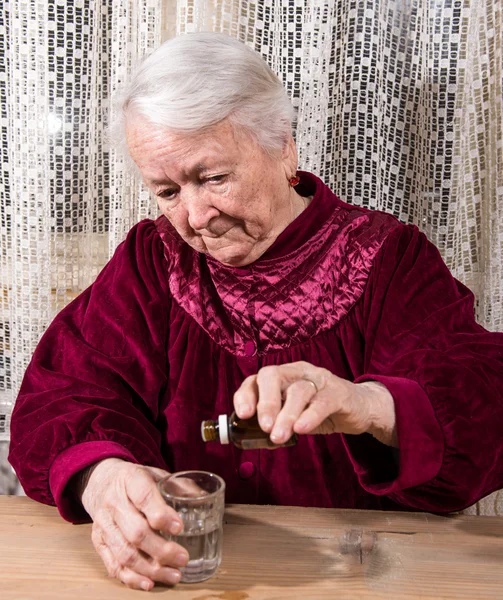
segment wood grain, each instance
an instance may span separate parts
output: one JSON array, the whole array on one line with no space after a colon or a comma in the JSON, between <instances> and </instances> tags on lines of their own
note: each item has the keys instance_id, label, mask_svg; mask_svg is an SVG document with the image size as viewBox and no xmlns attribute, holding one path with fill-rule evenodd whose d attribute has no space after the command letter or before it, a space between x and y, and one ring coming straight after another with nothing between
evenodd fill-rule
<instances>
[{"instance_id":1,"label":"wood grain","mask_svg":"<svg viewBox=\"0 0 503 600\"><path fill-rule=\"evenodd\" d=\"M503 520L497 517L476 517L461 515L442 517L429 514L234 505L227 507L225 517L223 562L217 574L210 580L201 584L180 585L175 588L157 587L150 593L172 599L210 600L373 599L503 599ZM142 592L130 590L108 577L90 542L90 525L71 525L61 519L56 510L23 497L0 496L0 562L0 596L1 600L118 599L139 598Z\"/></svg>"}]
</instances>

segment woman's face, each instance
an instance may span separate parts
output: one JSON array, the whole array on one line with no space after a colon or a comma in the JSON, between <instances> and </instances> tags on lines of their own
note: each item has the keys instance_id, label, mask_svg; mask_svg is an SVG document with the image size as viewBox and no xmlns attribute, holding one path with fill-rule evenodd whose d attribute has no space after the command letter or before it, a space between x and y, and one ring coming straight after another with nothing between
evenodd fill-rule
<instances>
[{"instance_id":1,"label":"woman's face","mask_svg":"<svg viewBox=\"0 0 503 600\"><path fill-rule=\"evenodd\" d=\"M225 120L198 134L185 134L161 129L138 117L128 119L126 134L129 150L132 158L139 168L146 184L156 195L160 209L184 240L197 251L209 254L222 263L234 266L246 265L256 260L267 250L282 231L304 208L303 200L289 184L288 179L296 172L297 158L294 142L291 138L281 153L273 158L265 153L251 137Z\"/></svg>"}]
</instances>

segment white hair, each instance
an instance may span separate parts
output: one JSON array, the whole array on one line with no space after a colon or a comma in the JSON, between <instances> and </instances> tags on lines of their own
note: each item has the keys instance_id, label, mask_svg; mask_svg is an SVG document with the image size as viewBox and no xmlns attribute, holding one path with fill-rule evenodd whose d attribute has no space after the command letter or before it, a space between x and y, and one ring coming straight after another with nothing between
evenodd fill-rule
<instances>
[{"instance_id":1,"label":"white hair","mask_svg":"<svg viewBox=\"0 0 503 600\"><path fill-rule=\"evenodd\" d=\"M111 127L111 140L118 146L125 147L125 121L127 117L141 116L151 123L170 130L192 133L203 130L227 118L236 126L251 134L266 152L275 152L282 149L291 134L294 109L281 82L259 54L237 40L224 34L207 32L186 34L167 41L144 60L122 93L119 102L118 121Z\"/></svg>"}]
</instances>

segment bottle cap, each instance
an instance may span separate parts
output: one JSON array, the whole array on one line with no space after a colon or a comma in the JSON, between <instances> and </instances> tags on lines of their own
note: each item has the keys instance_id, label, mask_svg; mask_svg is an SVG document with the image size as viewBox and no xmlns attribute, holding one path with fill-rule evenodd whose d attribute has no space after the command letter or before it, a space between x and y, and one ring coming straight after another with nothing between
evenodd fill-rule
<instances>
[{"instance_id":1,"label":"bottle cap","mask_svg":"<svg viewBox=\"0 0 503 600\"><path fill-rule=\"evenodd\" d=\"M219 432L220 440L221 444L229 444L228 424L227 415L223 414L218 416L218 420Z\"/></svg>"}]
</instances>

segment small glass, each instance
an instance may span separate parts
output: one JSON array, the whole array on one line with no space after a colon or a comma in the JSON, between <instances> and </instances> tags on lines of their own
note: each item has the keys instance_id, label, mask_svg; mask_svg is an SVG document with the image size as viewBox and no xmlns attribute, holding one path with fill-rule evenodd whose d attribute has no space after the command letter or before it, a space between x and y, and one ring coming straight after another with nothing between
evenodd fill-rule
<instances>
[{"instance_id":1,"label":"small glass","mask_svg":"<svg viewBox=\"0 0 503 600\"><path fill-rule=\"evenodd\" d=\"M181 582L188 583L194 583L203 581L213 576L221 562L222 547L225 483L223 479L217 475L206 471L183 471L171 475L158 481L158 488L166 503L177 511L183 523L183 530L177 535L171 535L161 532L166 539L174 541L185 548L189 554L189 563L180 570L182 574Z\"/></svg>"}]
</instances>

